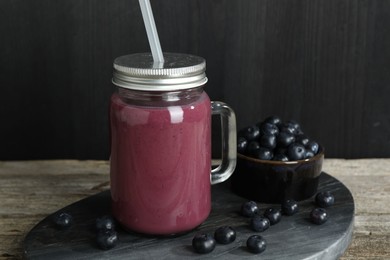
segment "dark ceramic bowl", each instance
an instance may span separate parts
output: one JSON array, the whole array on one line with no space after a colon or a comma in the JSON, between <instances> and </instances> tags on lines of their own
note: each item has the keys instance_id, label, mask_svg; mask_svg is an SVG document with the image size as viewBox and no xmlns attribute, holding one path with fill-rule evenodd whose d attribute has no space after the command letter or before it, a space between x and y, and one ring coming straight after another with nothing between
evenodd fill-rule
<instances>
[{"instance_id":1,"label":"dark ceramic bowl","mask_svg":"<svg viewBox=\"0 0 390 260\"><path fill-rule=\"evenodd\" d=\"M279 161L272 161L255 159L241 154L237 154L237 164L236 169L231 178L232 190L235 193L250 200L267 203L280 203L284 200L289 199L293 199L299 201L309 198L317 192L318 184L324 158L324 148L320 146L319 151L315 156L309 159L285 162Z\"/></svg>"}]
</instances>

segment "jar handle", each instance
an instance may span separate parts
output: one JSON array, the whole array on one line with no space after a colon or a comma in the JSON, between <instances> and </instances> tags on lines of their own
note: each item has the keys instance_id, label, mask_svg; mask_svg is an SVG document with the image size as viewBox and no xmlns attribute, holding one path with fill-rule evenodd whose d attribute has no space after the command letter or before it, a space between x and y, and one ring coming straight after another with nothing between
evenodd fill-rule
<instances>
[{"instance_id":1,"label":"jar handle","mask_svg":"<svg viewBox=\"0 0 390 260\"><path fill-rule=\"evenodd\" d=\"M213 115L220 115L221 119L221 125L222 147L222 160L220 165L216 168L211 171L211 185L223 182L229 178L232 174L236 166L237 149L236 124L236 119L234 111L226 104L222 102L216 101L211 101L211 107Z\"/></svg>"}]
</instances>

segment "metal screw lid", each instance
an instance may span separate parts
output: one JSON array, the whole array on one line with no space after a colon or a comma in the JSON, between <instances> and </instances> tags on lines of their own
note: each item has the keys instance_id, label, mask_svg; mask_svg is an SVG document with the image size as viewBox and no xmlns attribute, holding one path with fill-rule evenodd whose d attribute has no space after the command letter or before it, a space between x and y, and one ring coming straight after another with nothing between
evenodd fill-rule
<instances>
[{"instance_id":1,"label":"metal screw lid","mask_svg":"<svg viewBox=\"0 0 390 260\"><path fill-rule=\"evenodd\" d=\"M116 58L113 65L114 69L112 82L116 85L120 87L136 90L149 91L171 91L187 89L197 87L203 85L208 81L205 73L206 67L205 59L200 57L188 54L172 53L164 53L164 63L154 63L151 53L137 53Z\"/></svg>"}]
</instances>

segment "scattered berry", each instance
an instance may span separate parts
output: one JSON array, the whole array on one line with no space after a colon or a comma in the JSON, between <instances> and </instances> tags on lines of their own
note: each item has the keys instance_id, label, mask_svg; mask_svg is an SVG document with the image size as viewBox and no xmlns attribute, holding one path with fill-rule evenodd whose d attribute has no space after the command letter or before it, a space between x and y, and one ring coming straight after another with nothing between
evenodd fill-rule
<instances>
[{"instance_id":1,"label":"scattered berry","mask_svg":"<svg viewBox=\"0 0 390 260\"><path fill-rule=\"evenodd\" d=\"M63 212L55 216L55 217L54 221L57 227L61 229L65 229L70 227L71 226L73 222L73 218L70 214Z\"/></svg>"},{"instance_id":2,"label":"scattered berry","mask_svg":"<svg viewBox=\"0 0 390 260\"><path fill-rule=\"evenodd\" d=\"M232 227L228 226L222 226L217 229L214 234L214 237L217 242L221 244L229 244L236 240L236 232Z\"/></svg>"},{"instance_id":3,"label":"scattered berry","mask_svg":"<svg viewBox=\"0 0 390 260\"><path fill-rule=\"evenodd\" d=\"M248 201L248 202L243 203L241 207L241 214L246 217L252 217L258 213L259 211L259 209L256 202L252 201Z\"/></svg>"},{"instance_id":4,"label":"scattered berry","mask_svg":"<svg viewBox=\"0 0 390 260\"><path fill-rule=\"evenodd\" d=\"M246 244L249 251L255 254L262 253L266 248L266 241L262 236L256 235L251 235L247 240Z\"/></svg>"},{"instance_id":5,"label":"scattered berry","mask_svg":"<svg viewBox=\"0 0 390 260\"><path fill-rule=\"evenodd\" d=\"M333 195L328 191L324 191L326 192L319 192L315 197L315 201L318 206L324 208L329 207L333 205L335 200Z\"/></svg>"},{"instance_id":6,"label":"scattered berry","mask_svg":"<svg viewBox=\"0 0 390 260\"><path fill-rule=\"evenodd\" d=\"M216 240L211 235L207 234L199 234L195 235L192 241L192 246L197 253L204 254L209 253L215 249L216 245Z\"/></svg>"},{"instance_id":7,"label":"scattered berry","mask_svg":"<svg viewBox=\"0 0 390 260\"><path fill-rule=\"evenodd\" d=\"M268 218L257 215L256 215L251 219L250 224L250 226L252 230L258 232L262 232L266 230L270 227L270 222Z\"/></svg>"},{"instance_id":8,"label":"scattered berry","mask_svg":"<svg viewBox=\"0 0 390 260\"><path fill-rule=\"evenodd\" d=\"M114 230L115 228L115 221L111 216L107 216L107 215L96 219L95 225L97 230L99 231L102 230Z\"/></svg>"},{"instance_id":9,"label":"scattered berry","mask_svg":"<svg viewBox=\"0 0 390 260\"><path fill-rule=\"evenodd\" d=\"M312 210L310 214L310 219L312 223L320 225L326 222L328 218L328 215L326 210L322 208L316 208Z\"/></svg>"},{"instance_id":10,"label":"scattered berry","mask_svg":"<svg viewBox=\"0 0 390 260\"><path fill-rule=\"evenodd\" d=\"M291 216L295 214L299 211L298 203L294 200L290 199L284 201L281 206L282 212L284 215Z\"/></svg>"},{"instance_id":11,"label":"scattered berry","mask_svg":"<svg viewBox=\"0 0 390 260\"><path fill-rule=\"evenodd\" d=\"M267 208L264 213L264 217L268 218L270 222L270 225L273 225L279 223L281 219L281 210L273 208Z\"/></svg>"},{"instance_id":12,"label":"scattered berry","mask_svg":"<svg viewBox=\"0 0 390 260\"><path fill-rule=\"evenodd\" d=\"M104 250L108 250L116 246L118 239L117 232L114 230L102 230L98 232L98 234L96 240L99 247L100 248Z\"/></svg>"}]
</instances>

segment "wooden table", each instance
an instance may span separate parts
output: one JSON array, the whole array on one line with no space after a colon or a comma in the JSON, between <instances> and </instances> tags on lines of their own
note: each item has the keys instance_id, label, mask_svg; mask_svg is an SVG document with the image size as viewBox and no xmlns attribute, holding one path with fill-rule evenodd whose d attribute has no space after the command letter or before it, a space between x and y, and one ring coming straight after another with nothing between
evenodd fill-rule
<instances>
[{"instance_id":1,"label":"wooden table","mask_svg":"<svg viewBox=\"0 0 390 260\"><path fill-rule=\"evenodd\" d=\"M48 215L61 208L74 202L109 188L109 169L107 161L48 160L46 161L6 161L0 162L0 259L19 259L23 256L22 243L26 235L35 224ZM357 160L325 159L323 170L343 182L350 190L354 196L356 209L354 234L352 243L341 259L390 259L390 159L361 159Z\"/></svg>"}]
</instances>

